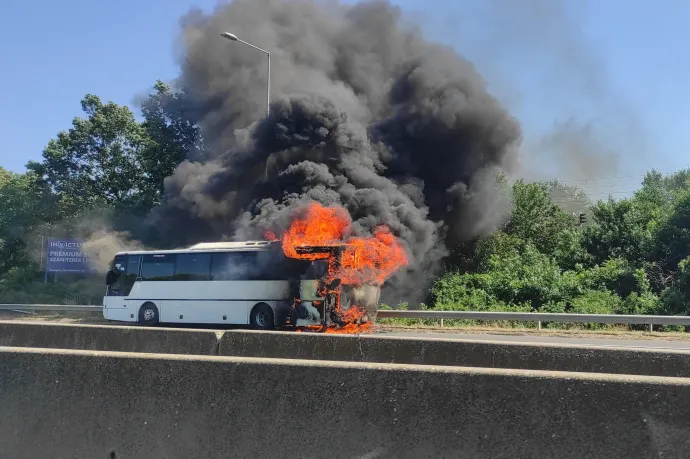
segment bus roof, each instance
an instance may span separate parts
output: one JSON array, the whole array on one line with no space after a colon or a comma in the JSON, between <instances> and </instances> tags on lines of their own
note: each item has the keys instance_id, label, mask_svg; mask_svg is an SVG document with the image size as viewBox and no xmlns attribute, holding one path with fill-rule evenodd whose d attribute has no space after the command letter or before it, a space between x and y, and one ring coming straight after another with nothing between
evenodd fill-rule
<instances>
[{"instance_id":1,"label":"bus roof","mask_svg":"<svg viewBox=\"0 0 690 459\"><path fill-rule=\"evenodd\" d=\"M217 242L199 243L190 247L189 250L233 250L256 249L277 246L275 245L281 241L246 241L242 242Z\"/></svg>"},{"instance_id":2,"label":"bus roof","mask_svg":"<svg viewBox=\"0 0 690 459\"><path fill-rule=\"evenodd\" d=\"M115 255L120 255L129 254L133 255L142 254L157 254L192 253L200 251L261 251L269 250L279 245L280 241L246 241L242 242L209 242L196 244L186 249L164 250L138 251L127 251L119 252Z\"/></svg>"}]
</instances>

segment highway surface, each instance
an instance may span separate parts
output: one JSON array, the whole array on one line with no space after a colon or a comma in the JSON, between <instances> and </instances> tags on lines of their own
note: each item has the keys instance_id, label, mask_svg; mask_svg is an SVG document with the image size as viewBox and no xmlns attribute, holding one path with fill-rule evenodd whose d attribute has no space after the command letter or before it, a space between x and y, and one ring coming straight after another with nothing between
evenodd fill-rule
<instances>
[{"instance_id":1,"label":"highway surface","mask_svg":"<svg viewBox=\"0 0 690 459\"><path fill-rule=\"evenodd\" d=\"M428 332L404 331L406 332L386 332L380 334L387 336L399 336L408 337L454 339L488 341L495 341L509 343L544 343L567 344L596 346L655 349L669 349L690 350L690 341L654 339L642 339L638 340L632 339L576 337L544 336L533 335L483 334L455 332L438 333Z\"/></svg>"}]
</instances>

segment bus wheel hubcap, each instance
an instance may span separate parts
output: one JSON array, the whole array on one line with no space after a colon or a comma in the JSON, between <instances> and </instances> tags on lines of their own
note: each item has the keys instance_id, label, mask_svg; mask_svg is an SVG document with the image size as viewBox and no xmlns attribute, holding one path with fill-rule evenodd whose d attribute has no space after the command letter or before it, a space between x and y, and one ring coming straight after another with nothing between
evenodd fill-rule
<instances>
[{"instance_id":1,"label":"bus wheel hubcap","mask_svg":"<svg viewBox=\"0 0 690 459\"><path fill-rule=\"evenodd\" d=\"M266 314L264 313L258 313L257 316L256 320L258 325L261 326L265 326L266 320Z\"/></svg>"},{"instance_id":2,"label":"bus wheel hubcap","mask_svg":"<svg viewBox=\"0 0 690 459\"><path fill-rule=\"evenodd\" d=\"M146 309L144 312L144 319L148 321L148 320L152 320L155 314L153 310L151 309Z\"/></svg>"}]
</instances>

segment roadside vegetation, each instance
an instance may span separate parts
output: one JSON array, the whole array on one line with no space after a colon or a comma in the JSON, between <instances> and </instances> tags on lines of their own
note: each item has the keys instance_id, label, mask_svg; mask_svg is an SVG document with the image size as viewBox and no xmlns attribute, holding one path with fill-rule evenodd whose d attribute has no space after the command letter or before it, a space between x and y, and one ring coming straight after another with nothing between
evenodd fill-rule
<instances>
[{"instance_id":1,"label":"roadside vegetation","mask_svg":"<svg viewBox=\"0 0 690 459\"><path fill-rule=\"evenodd\" d=\"M558 182L533 183L511 182L499 176L498 185L511 205L502 226L493 233L456 246L447 260L443 274L432 284L424 307L440 310L523 311L623 314L687 315L690 292L690 169L666 175L650 170L631 197L590 202L584 190ZM150 96L142 102L142 119L138 119L130 109L88 94L82 101L83 116L75 118L71 127L49 142L40 161L28 163L25 173L14 173L0 168L0 303L64 303L99 304L104 290L103 276L49 276L46 284L41 269L41 238L71 236L87 221L97 223L101 218L118 223L120 231L128 231L131 221L143 218L164 201L164 180L199 142L198 128L183 109L185 93L177 93L159 81ZM535 323L509 325L535 327ZM606 328L600 325L586 325L590 328Z\"/></svg>"}]
</instances>

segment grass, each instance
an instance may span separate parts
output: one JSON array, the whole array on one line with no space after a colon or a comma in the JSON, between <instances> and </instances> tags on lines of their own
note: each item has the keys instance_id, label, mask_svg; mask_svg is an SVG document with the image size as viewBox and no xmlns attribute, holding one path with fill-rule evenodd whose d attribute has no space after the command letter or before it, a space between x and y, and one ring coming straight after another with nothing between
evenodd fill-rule
<instances>
[{"instance_id":1,"label":"grass","mask_svg":"<svg viewBox=\"0 0 690 459\"><path fill-rule=\"evenodd\" d=\"M586 333L600 335L607 335L633 334L636 336L642 333L653 335L668 336L676 334L680 336L686 336L690 339L690 334L686 333L683 326L671 325L654 325L654 332L650 333L644 325L595 324L543 322L540 330L536 321L527 322L521 321L488 321L466 320L444 320L442 327L440 319L381 318L377 320L377 325L383 329L387 328L444 331L470 331L479 330L478 332L525 334L537 333L542 334L562 334L571 335L575 333Z\"/></svg>"},{"instance_id":2,"label":"grass","mask_svg":"<svg viewBox=\"0 0 690 459\"><path fill-rule=\"evenodd\" d=\"M45 283L38 281L24 284L20 286L12 285L12 286L0 284L0 304L27 304L100 305L105 291L105 283L100 279L89 278L70 283Z\"/></svg>"},{"instance_id":3,"label":"grass","mask_svg":"<svg viewBox=\"0 0 690 459\"><path fill-rule=\"evenodd\" d=\"M435 326L407 326L385 325L378 324L376 329L380 332L397 332L406 331L418 333L442 333L455 334L459 333L471 335L476 334L509 335L536 336L544 336L578 338L603 339L665 340L676 341L690 341L690 333L678 332L663 332L633 331L624 327L601 330L571 329L546 329L538 330L534 328L503 328L492 326L445 327Z\"/></svg>"}]
</instances>

